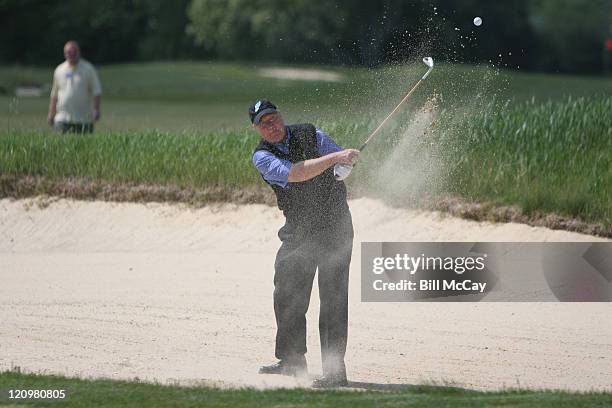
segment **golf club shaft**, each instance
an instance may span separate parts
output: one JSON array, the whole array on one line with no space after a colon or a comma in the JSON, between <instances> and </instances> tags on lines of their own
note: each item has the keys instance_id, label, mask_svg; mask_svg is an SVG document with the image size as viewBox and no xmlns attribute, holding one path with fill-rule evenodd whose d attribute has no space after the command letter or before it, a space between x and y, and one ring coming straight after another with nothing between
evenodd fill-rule
<instances>
[{"instance_id":1,"label":"golf club shaft","mask_svg":"<svg viewBox=\"0 0 612 408\"><path fill-rule=\"evenodd\" d=\"M370 135L359 149L361 151L363 151L372 138L375 136L388 120L409 97L420 84L424 78L423 76L404 97L391 113L383 120L380 124Z\"/></svg>"}]
</instances>

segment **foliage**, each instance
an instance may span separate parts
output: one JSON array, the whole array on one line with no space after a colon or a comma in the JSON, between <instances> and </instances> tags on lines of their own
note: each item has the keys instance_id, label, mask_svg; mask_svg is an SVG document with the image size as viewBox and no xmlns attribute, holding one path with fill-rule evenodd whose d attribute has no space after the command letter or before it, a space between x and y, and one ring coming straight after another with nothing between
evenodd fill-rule
<instances>
[{"instance_id":1,"label":"foliage","mask_svg":"<svg viewBox=\"0 0 612 408\"><path fill-rule=\"evenodd\" d=\"M95 63L125 62L176 59L222 59L372 65L401 61L426 53L440 61L487 62L503 67L561 72L601 72L605 55L602 59L604 39L611 36L612 4L609 0L518 0L511 2L491 2L483 0L424 0L408 2L400 0L376 0L364 2L345 0L179 0L171 2L160 0L111 0L102 2L19 0L0 0L0 63L47 64L62 61L62 45L70 38L81 42L84 55ZM477 15L483 18L483 27L475 28L471 20Z\"/></svg>"},{"instance_id":2,"label":"foliage","mask_svg":"<svg viewBox=\"0 0 612 408\"><path fill-rule=\"evenodd\" d=\"M590 72L601 69L601 62L593 65L593 60L603 52L604 38L612 36L612 3L608 0L592 0L584 2L573 0L538 0L531 3L531 19L537 35L542 53L537 59L539 67L545 68L555 66L559 71L568 72Z\"/></svg>"}]
</instances>

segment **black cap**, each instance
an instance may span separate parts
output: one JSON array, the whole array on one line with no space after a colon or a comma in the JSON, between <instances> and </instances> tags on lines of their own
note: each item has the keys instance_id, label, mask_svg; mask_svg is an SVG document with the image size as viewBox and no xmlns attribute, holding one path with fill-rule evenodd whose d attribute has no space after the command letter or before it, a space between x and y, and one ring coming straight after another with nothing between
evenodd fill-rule
<instances>
[{"instance_id":1,"label":"black cap","mask_svg":"<svg viewBox=\"0 0 612 408\"><path fill-rule=\"evenodd\" d=\"M277 107L273 103L266 99L258 99L250 106L249 111L249 115L250 119L253 124L259 124L261 117L269 113L278 112Z\"/></svg>"}]
</instances>

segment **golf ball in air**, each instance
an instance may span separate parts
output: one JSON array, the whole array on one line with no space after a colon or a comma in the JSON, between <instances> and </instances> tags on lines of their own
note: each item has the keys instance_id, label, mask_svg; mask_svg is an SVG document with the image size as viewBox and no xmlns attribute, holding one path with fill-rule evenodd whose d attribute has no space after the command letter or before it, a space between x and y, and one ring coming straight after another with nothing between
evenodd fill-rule
<instances>
[{"instance_id":1,"label":"golf ball in air","mask_svg":"<svg viewBox=\"0 0 612 408\"><path fill-rule=\"evenodd\" d=\"M475 17L473 20L474 25L476 26L480 26L482 23L482 19L479 17Z\"/></svg>"}]
</instances>

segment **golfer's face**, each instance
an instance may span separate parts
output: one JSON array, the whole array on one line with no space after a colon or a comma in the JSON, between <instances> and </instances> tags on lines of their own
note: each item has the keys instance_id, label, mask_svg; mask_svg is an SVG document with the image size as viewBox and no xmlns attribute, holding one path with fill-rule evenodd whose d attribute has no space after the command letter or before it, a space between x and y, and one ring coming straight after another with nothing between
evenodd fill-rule
<instances>
[{"instance_id":1,"label":"golfer's face","mask_svg":"<svg viewBox=\"0 0 612 408\"><path fill-rule=\"evenodd\" d=\"M261 119L259 124L254 126L258 131L264 140L270 143L278 143L282 142L285 137L285 128L284 121L280 113L276 112L264 115Z\"/></svg>"}]
</instances>

